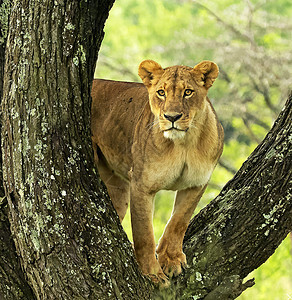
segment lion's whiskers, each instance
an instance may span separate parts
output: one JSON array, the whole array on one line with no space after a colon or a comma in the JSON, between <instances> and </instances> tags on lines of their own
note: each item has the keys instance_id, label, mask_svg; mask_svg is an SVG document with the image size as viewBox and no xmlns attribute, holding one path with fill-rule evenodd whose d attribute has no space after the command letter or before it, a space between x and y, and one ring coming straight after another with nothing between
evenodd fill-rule
<instances>
[{"instance_id":1,"label":"lion's whiskers","mask_svg":"<svg viewBox=\"0 0 292 300\"><path fill-rule=\"evenodd\" d=\"M154 120L154 121L146 126L147 132L148 132L153 128L159 124L159 120Z\"/></svg>"}]
</instances>

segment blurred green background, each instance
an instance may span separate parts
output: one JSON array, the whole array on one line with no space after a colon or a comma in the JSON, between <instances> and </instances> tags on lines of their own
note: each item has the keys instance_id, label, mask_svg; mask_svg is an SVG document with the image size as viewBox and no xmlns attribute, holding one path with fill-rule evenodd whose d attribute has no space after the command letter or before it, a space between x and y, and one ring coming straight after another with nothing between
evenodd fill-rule
<instances>
[{"instance_id":1,"label":"blurred green background","mask_svg":"<svg viewBox=\"0 0 292 300\"><path fill-rule=\"evenodd\" d=\"M292 38L292 0L244 0L240 1L228 0L191 1L173 0L129 0L115 2L105 28L106 35L100 51L95 77L127 81L140 81L137 72L138 64L145 59L154 59L164 67L175 65L184 65L193 66L202 60L212 60L219 65L220 75L209 92L209 96L225 129L225 146L221 160L214 172L208 188L199 204L196 212L214 198L242 164L260 141L262 140L285 103L291 88L292 58L291 44ZM266 263L252 273L249 277L255 277L256 285L245 292L237 299L277 300L292 299L292 239L288 236L274 254ZM174 193L162 191L156 197L154 219L155 236L158 240L171 213ZM130 217L129 212L122 224L131 239Z\"/></svg>"}]
</instances>

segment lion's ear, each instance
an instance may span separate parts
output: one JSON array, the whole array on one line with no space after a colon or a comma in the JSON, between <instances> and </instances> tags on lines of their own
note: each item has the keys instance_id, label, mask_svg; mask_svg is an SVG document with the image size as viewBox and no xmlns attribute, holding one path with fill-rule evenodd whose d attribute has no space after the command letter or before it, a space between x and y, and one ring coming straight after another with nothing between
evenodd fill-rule
<instances>
[{"instance_id":1,"label":"lion's ear","mask_svg":"<svg viewBox=\"0 0 292 300\"><path fill-rule=\"evenodd\" d=\"M146 87L150 87L151 85L156 83L164 72L163 68L156 62L152 60L145 60L141 62L138 69L138 74Z\"/></svg>"},{"instance_id":2,"label":"lion's ear","mask_svg":"<svg viewBox=\"0 0 292 300\"><path fill-rule=\"evenodd\" d=\"M210 88L217 77L219 73L219 69L216 63L215 63L211 61L202 61L202 62L196 65L191 72L192 72L198 84L202 86L205 86L207 90L208 89Z\"/></svg>"}]
</instances>

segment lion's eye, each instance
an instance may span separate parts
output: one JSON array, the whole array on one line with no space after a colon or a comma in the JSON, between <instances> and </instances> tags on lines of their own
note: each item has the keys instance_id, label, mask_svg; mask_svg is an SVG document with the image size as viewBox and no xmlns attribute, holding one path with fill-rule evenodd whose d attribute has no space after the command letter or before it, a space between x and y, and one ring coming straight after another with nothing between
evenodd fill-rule
<instances>
[{"instance_id":1,"label":"lion's eye","mask_svg":"<svg viewBox=\"0 0 292 300\"><path fill-rule=\"evenodd\" d=\"M159 96L164 97L165 95L165 91L161 89L162 90L158 90L157 93Z\"/></svg>"},{"instance_id":2,"label":"lion's eye","mask_svg":"<svg viewBox=\"0 0 292 300\"><path fill-rule=\"evenodd\" d=\"M192 95L192 94L194 91L190 89L186 89L184 92L184 96L188 96Z\"/></svg>"}]
</instances>

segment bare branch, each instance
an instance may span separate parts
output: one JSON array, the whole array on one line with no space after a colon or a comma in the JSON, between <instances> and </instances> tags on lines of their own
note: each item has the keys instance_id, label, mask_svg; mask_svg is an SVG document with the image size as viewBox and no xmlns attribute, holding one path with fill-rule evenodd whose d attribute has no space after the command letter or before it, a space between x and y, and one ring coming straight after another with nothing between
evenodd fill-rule
<instances>
[{"instance_id":1,"label":"bare branch","mask_svg":"<svg viewBox=\"0 0 292 300\"><path fill-rule=\"evenodd\" d=\"M232 166L231 163L222 158L221 157L218 163L218 164L229 172L234 175L237 171L237 169Z\"/></svg>"},{"instance_id":2,"label":"bare branch","mask_svg":"<svg viewBox=\"0 0 292 300\"><path fill-rule=\"evenodd\" d=\"M226 22L210 9L204 5L195 0L192 0L193 3L207 11L208 13L214 17L217 21L223 25L232 32L238 37L246 41L250 42L251 45L255 46L255 42L254 41L250 36L245 33L243 33L235 27L232 25Z\"/></svg>"}]
</instances>

